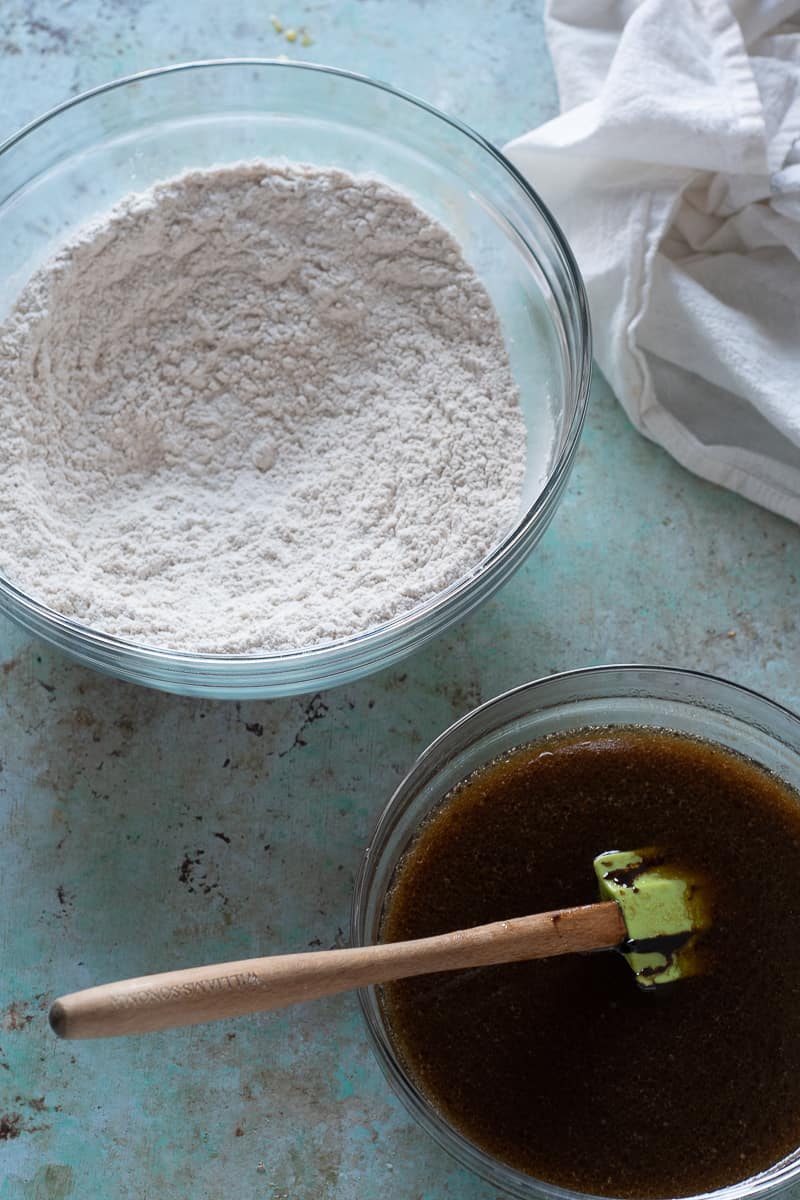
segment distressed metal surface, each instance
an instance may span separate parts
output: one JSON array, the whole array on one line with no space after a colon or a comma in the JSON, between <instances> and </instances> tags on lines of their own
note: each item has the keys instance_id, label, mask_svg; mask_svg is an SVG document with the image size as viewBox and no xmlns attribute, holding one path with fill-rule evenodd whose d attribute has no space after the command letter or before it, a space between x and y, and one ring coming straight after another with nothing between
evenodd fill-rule
<instances>
[{"instance_id":1,"label":"distressed metal surface","mask_svg":"<svg viewBox=\"0 0 800 1200\"><path fill-rule=\"evenodd\" d=\"M372 821L406 767L435 734L482 699L549 671L607 661L671 662L720 673L799 706L796 604L800 530L694 478L634 433L599 378L576 471L554 525L519 576L473 618L394 670L326 695L239 705L171 698L99 677L0 624L0 1200L171 1200L185 1197L296 1200L387 1196L489 1200L496 1192L466 1174L416 1129L390 1095L366 1047L354 998L344 997L297 1011L139 1039L102 1043L58 1043L46 1027L46 1008L56 994L103 980L225 957L339 944L346 928L353 877ZM274 31L261 0L220 6L215 0L70 0L36 3L3 0L0 10L0 137L69 94L135 69L202 56L287 53L365 71L425 96L500 142L554 112L555 93L541 33L539 4L520 1L409 4L377 0L276 5L285 27L305 26L314 46L302 48Z\"/></svg>"}]
</instances>

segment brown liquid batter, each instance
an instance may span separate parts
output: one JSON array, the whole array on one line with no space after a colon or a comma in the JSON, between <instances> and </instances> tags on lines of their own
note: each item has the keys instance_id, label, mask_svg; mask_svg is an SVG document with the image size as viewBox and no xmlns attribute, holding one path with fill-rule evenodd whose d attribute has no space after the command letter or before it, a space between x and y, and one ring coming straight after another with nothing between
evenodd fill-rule
<instances>
[{"instance_id":1,"label":"brown liquid batter","mask_svg":"<svg viewBox=\"0 0 800 1200\"><path fill-rule=\"evenodd\" d=\"M524 747L483 768L458 787L428 822L400 865L387 904L381 938L388 941L425 936L505 918L597 901L593 857L606 850L661 846L679 863L706 875L712 883L713 927L704 939L705 974L644 994L621 955L611 952L527 962L397 981L383 989L382 1004L401 1060L418 1086L449 1121L483 1150L516 1168L563 1187L619 1197L683 1196L731 1184L769 1166L800 1144L800 797L765 770L731 752L682 735L620 727L561 735Z\"/></svg>"}]
</instances>

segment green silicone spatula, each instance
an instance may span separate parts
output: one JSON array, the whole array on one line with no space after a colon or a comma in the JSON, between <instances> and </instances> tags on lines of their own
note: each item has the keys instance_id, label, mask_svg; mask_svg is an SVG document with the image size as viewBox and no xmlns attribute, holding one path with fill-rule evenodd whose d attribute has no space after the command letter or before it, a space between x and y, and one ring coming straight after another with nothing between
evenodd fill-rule
<instances>
[{"instance_id":1,"label":"green silicone spatula","mask_svg":"<svg viewBox=\"0 0 800 1200\"><path fill-rule=\"evenodd\" d=\"M640 985L645 988L672 982L696 973L698 969L697 938L710 924L708 889L699 876L683 871L655 849L634 852L609 852L598 856L593 860L601 897L618 905L625 924L626 936L621 948Z\"/></svg>"},{"instance_id":2,"label":"green silicone spatula","mask_svg":"<svg viewBox=\"0 0 800 1200\"><path fill-rule=\"evenodd\" d=\"M92 1038L149 1032L285 1007L340 992L421 974L604 949L621 949L643 987L651 988L692 974L696 966L695 941L708 922L705 892L700 881L678 870L656 851L604 853L594 860L602 899L595 904L516 918L422 939L346 949L274 956L168 972L99 986L62 997L51 1006L50 1023L57 1034L69 1038Z\"/></svg>"}]
</instances>

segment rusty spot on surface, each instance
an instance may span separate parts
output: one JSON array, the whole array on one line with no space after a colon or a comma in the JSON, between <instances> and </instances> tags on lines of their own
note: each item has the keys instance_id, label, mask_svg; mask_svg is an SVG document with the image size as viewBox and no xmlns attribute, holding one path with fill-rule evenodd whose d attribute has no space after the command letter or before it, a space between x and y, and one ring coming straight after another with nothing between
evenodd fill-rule
<instances>
[{"instance_id":1,"label":"rusty spot on surface","mask_svg":"<svg viewBox=\"0 0 800 1200\"><path fill-rule=\"evenodd\" d=\"M317 721L322 719L327 715L329 708L322 699L321 694L316 693L304 707L303 712L303 721L290 746L279 753L278 757L283 757L296 748L301 748L307 745L304 735L309 727Z\"/></svg>"},{"instance_id":2,"label":"rusty spot on surface","mask_svg":"<svg viewBox=\"0 0 800 1200\"><path fill-rule=\"evenodd\" d=\"M188 854L186 854L179 868L178 875L179 881L186 884L190 883L192 879L194 866L196 865L195 860L192 860Z\"/></svg>"},{"instance_id":3,"label":"rusty spot on surface","mask_svg":"<svg viewBox=\"0 0 800 1200\"><path fill-rule=\"evenodd\" d=\"M262 724L258 722L254 722L250 723L245 723L245 729L251 733L258 737L262 737L264 732L264 728Z\"/></svg>"},{"instance_id":4,"label":"rusty spot on surface","mask_svg":"<svg viewBox=\"0 0 800 1200\"><path fill-rule=\"evenodd\" d=\"M29 1024L33 1021L33 1016L25 1011L25 1005L21 1002L12 1002L8 1007L3 1015L2 1024L5 1029L12 1031L18 1031L26 1029Z\"/></svg>"},{"instance_id":5,"label":"rusty spot on surface","mask_svg":"<svg viewBox=\"0 0 800 1200\"><path fill-rule=\"evenodd\" d=\"M0 1115L0 1141L7 1141L19 1137L22 1131L22 1117L20 1113L12 1113Z\"/></svg>"},{"instance_id":6,"label":"rusty spot on surface","mask_svg":"<svg viewBox=\"0 0 800 1200\"><path fill-rule=\"evenodd\" d=\"M203 857L206 853L204 849L197 849L192 857L187 850L178 870L178 878L181 883L185 884L189 893L196 893L199 889L205 896L217 892L223 904L227 904L227 898L221 893L219 880L209 880L209 869L203 870ZM195 868L202 868L199 873L195 875Z\"/></svg>"},{"instance_id":7,"label":"rusty spot on surface","mask_svg":"<svg viewBox=\"0 0 800 1200\"><path fill-rule=\"evenodd\" d=\"M244 1133L243 1129L239 1126L237 1126L235 1130L235 1136L237 1137L241 1137L245 1134Z\"/></svg>"}]
</instances>

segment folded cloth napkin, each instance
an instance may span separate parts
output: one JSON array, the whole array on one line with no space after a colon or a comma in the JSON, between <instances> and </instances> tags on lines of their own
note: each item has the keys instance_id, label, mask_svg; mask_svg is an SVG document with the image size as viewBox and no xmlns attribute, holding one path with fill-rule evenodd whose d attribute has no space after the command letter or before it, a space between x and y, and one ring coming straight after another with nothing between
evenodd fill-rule
<instances>
[{"instance_id":1,"label":"folded cloth napkin","mask_svg":"<svg viewBox=\"0 0 800 1200\"><path fill-rule=\"evenodd\" d=\"M594 327L596 359L635 425L691 470L800 523L800 3L776 0L742 3L709 0L550 0L544 18L560 91L562 116L506 145L505 152L552 209L574 249L587 286Z\"/></svg>"}]
</instances>

